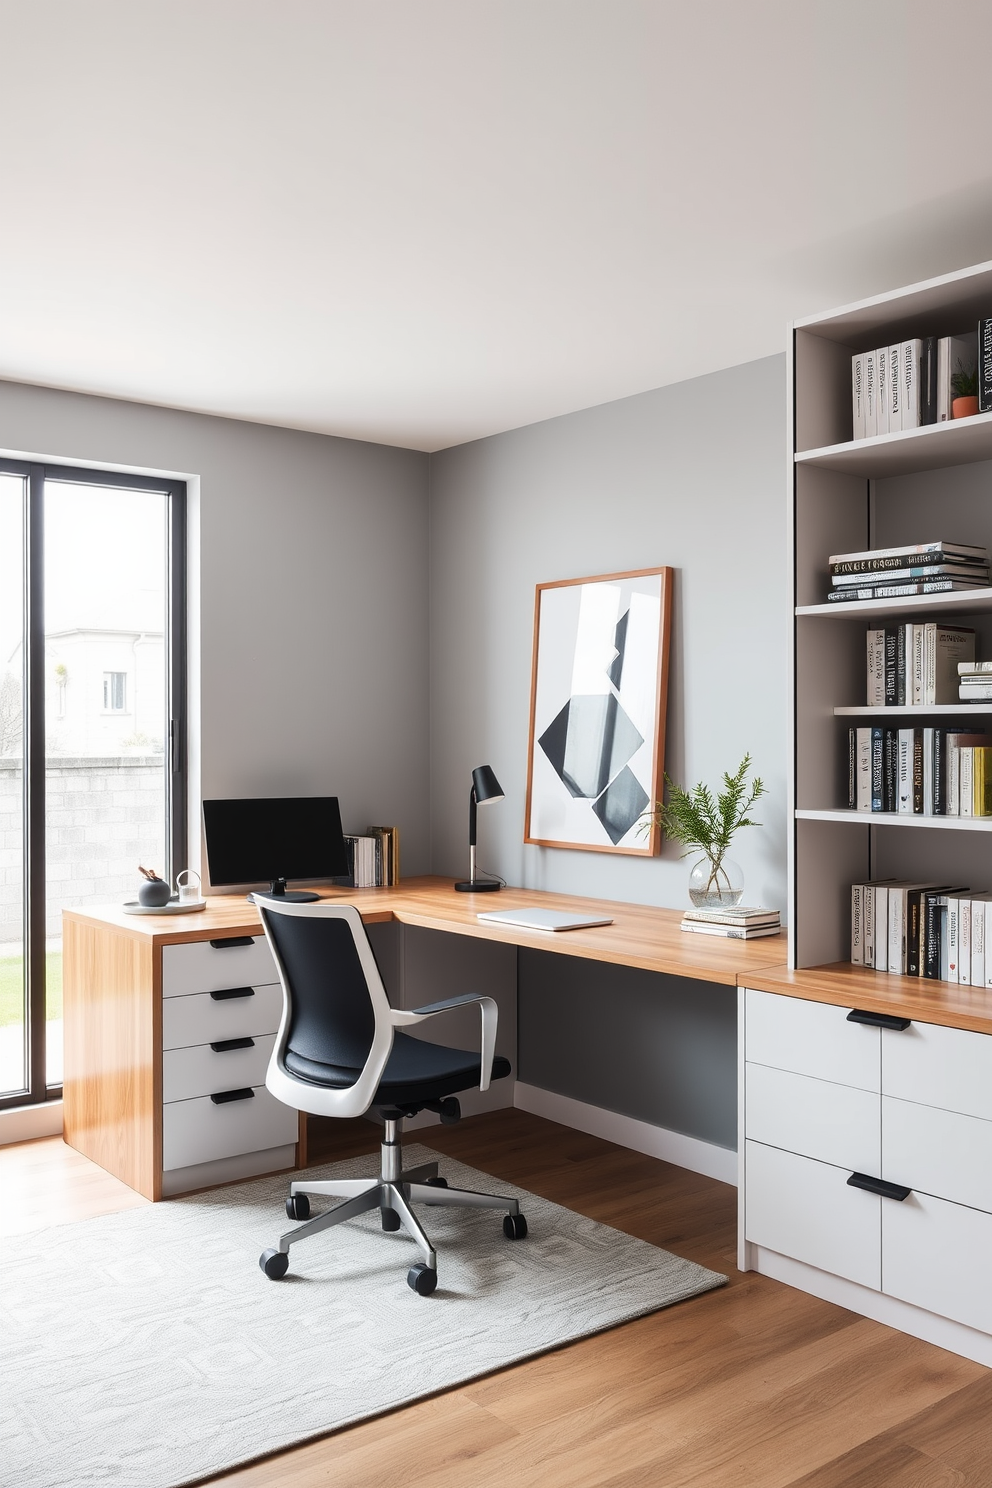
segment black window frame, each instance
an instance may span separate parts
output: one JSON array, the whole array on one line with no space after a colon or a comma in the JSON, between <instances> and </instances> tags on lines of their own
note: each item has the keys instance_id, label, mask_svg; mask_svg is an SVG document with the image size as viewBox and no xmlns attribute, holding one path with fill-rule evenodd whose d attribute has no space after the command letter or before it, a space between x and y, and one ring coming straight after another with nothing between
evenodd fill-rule
<instances>
[{"instance_id":1,"label":"black window frame","mask_svg":"<svg viewBox=\"0 0 992 1488\"><path fill-rule=\"evenodd\" d=\"M162 493L168 497L166 619L168 647L167 703L169 735L166 756L167 879L171 882L188 857L187 649L187 484L179 479L1 457L0 472L24 479L24 592L23 875L26 999L27 1090L0 1095L0 1110L39 1104L62 1098L62 1085L46 1085L46 908L44 544L44 490L46 479L66 484Z\"/></svg>"}]
</instances>

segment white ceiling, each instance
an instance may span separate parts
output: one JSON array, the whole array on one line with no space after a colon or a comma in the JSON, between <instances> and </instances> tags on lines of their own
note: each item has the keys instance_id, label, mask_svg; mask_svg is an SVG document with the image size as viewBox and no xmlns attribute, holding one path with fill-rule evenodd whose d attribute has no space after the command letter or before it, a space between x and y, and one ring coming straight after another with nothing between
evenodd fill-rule
<instances>
[{"instance_id":1,"label":"white ceiling","mask_svg":"<svg viewBox=\"0 0 992 1488\"><path fill-rule=\"evenodd\" d=\"M782 350L787 319L992 256L992 167L986 162L992 5L972 0L537 0L0 0L0 376L432 450Z\"/></svg>"}]
</instances>

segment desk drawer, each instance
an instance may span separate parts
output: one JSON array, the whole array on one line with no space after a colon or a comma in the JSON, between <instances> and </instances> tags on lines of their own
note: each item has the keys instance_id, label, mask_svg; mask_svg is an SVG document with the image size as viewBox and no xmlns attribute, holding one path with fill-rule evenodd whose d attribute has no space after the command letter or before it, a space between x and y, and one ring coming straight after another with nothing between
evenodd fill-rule
<instances>
[{"instance_id":1,"label":"desk drawer","mask_svg":"<svg viewBox=\"0 0 992 1488\"><path fill-rule=\"evenodd\" d=\"M746 1138L850 1170L877 1175L881 1166L880 1119L880 1097L872 1092L750 1063L746 1067Z\"/></svg>"},{"instance_id":2,"label":"desk drawer","mask_svg":"<svg viewBox=\"0 0 992 1488\"><path fill-rule=\"evenodd\" d=\"M992 1250L992 1215L913 1191L903 1203L884 1203L882 1233L882 1276L885 1293L972 1327L992 1334L992 1272L988 1263Z\"/></svg>"},{"instance_id":3,"label":"desk drawer","mask_svg":"<svg viewBox=\"0 0 992 1488\"><path fill-rule=\"evenodd\" d=\"M745 1150L746 1172L745 1231L747 1240L878 1291L881 1285L880 1227L882 1198L848 1186L849 1171L747 1140Z\"/></svg>"},{"instance_id":4,"label":"desk drawer","mask_svg":"<svg viewBox=\"0 0 992 1488\"><path fill-rule=\"evenodd\" d=\"M925 1105L938 1107L992 1122L992 1036L915 1021L904 1031L885 1031L882 1041L882 1089L884 1094Z\"/></svg>"},{"instance_id":5,"label":"desk drawer","mask_svg":"<svg viewBox=\"0 0 992 1488\"><path fill-rule=\"evenodd\" d=\"M217 1000L209 993L171 998L163 1002L163 1050L202 1045L243 1036L256 1037L277 1032L281 1016L283 999L281 986L269 984L244 989L252 994Z\"/></svg>"},{"instance_id":6,"label":"desk drawer","mask_svg":"<svg viewBox=\"0 0 992 1488\"><path fill-rule=\"evenodd\" d=\"M907 1101L882 1097L882 1177L931 1195L992 1213L992 1122Z\"/></svg>"},{"instance_id":7,"label":"desk drawer","mask_svg":"<svg viewBox=\"0 0 992 1488\"><path fill-rule=\"evenodd\" d=\"M296 1142L298 1138L299 1115L296 1111L275 1100L263 1085L253 1088L251 1097L217 1105L208 1097L171 1102L163 1107L163 1171L180 1168L227 1157L231 1157Z\"/></svg>"},{"instance_id":8,"label":"desk drawer","mask_svg":"<svg viewBox=\"0 0 992 1488\"><path fill-rule=\"evenodd\" d=\"M218 937L216 946L209 940L166 946L162 950L162 977L163 997L167 999L178 996L224 989L228 987L276 982L278 977L274 961L264 936L260 934L247 944L237 944L234 937Z\"/></svg>"},{"instance_id":9,"label":"desk drawer","mask_svg":"<svg viewBox=\"0 0 992 1488\"><path fill-rule=\"evenodd\" d=\"M216 1050L210 1045L169 1049L163 1052L163 1099L165 1103L199 1097L234 1088L253 1087L264 1084L266 1071L276 1035L269 1034L253 1039L250 1048Z\"/></svg>"},{"instance_id":10,"label":"desk drawer","mask_svg":"<svg viewBox=\"0 0 992 1488\"><path fill-rule=\"evenodd\" d=\"M880 1087L880 1041L878 1028L847 1022L847 1008L749 989L746 993L745 1056L751 1061L819 1079L877 1092Z\"/></svg>"}]
</instances>

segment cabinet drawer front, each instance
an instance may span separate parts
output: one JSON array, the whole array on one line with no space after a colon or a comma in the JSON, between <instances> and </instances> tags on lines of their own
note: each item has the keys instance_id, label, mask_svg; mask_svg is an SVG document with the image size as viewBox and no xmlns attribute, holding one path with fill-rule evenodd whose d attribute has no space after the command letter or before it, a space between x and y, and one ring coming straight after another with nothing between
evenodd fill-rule
<instances>
[{"instance_id":1,"label":"cabinet drawer front","mask_svg":"<svg viewBox=\"0 0 992 1488\"><path fill-rule=\"evenodd\" d=\"M992 1121L992 1036L914 1021L905 1032L885 1031L882 1041L882 1088L884 1094L921 1104L933 1106Z\"/></svg>"},{"instance_id":2,"label":"cabinet drawer front","mask_svg":"<svg viewBox=\"0 0 992 1488\"><path fill-rule=\"evenodd\" d=\"M210 1045L169 1049L163 1052L163 1102L186 1100L236 1088L252 1087L264 1084L268 1061L275 1042L275 1034L269 1034L255 1039L251 1048L215 1051Z\"/></svg>"},{"instance_id":3,"label":"cabinet drawer front","mask_svg":"<svg viewBox=\"0 0 992 1488\"><path fill-rule=\"evenodd\" d=\"M880 1197L847 1186L849 1171L749 1141L745 1149L745 1232L747 1240L878 1291L881 1283L880 1248Z\"/></svg>"},{"instance_id":4,"label":"cabinet drawer front","mask_svg":"<svg viewBox=\"0 0 992 1488\"><path fill-rule=\"evenodd\" d=\"M872 1092L750 1063L746 1066L745 1121L747 1138L853 1171L877 1175L880 1171L880 1097Z\"/></svg>"},{"instance_id":5,"label":"cabinet drawer front","mask_svg":"<svg viewBox=\"0 0 992 1488\"><path fill-rule=\"evenodd\" d=\"M882 1177L940 1198L992 1212L992 1122L889 1097L882 1097Z\"/></svg>"},{"instance_id":6,"label":"cabinet drawer front","mask_svg":"<svg viewBox=\"0 0 992 1488\"><path fill-rule=\"evenodd\" d=\"M992 1215L915 1192L903 1204L884 1204L882 1230L882 1274L885 1293L982 1331L992 1334L992 1269L988 1263L992 1252Z\"/></svg>"},{"instance_id":7,"label":"cabinet drawer front","mask_svg":"<svg viewBox=\"0 0 992 1488\"><path fill-rule=\"evenodd\" d=\"M274 1099L264 1086L254 1088L252 1098L216 1105L208 1097L173 1102L163 1107L163 1170L169 1170L295 1142L298 1136L298 1113Z\"/></svg>"},{"instance_id":8,"label":"cabinet drawer front","mask_svg":"<svg viewBox=\"0 0 992 1488\"><path fill-rule=\"evenodd\" d=\"M162 985L165 998L224 989L228 987L269 983L279 980L275 964L264 935L260 934L247 945L224 944L221 936L221 948L212 946L209 940L168 946L162 948Z\"/></svg>"},{"instance_id":9,"label":"cabinet drawer front","mask_svg":"<svg viewBox=\"0 0 992 1488\"><path fill-rule=\"evenodd\" d=\"M163 1050L190 1047L237 1037L266 1035L277 1032L281 1016L283 999L281 986L270 984L253 988L253 996L215 1001L208 993L168 999L163 1003Z\"/></svg>"},{"instance_id":10,"label":"cabinet drawer front","mask_svg":"<svg viewBox=\"0 0 992 1488\"><path fill-rule=\"evenodd\" d=\"M846 1021L849 1009L750 989L746 993L745 1016L745 1047L747 1060L820 1079L878 1092L880 1086L880 1045L878 1029Z\"/></svg>"}]
</instances>

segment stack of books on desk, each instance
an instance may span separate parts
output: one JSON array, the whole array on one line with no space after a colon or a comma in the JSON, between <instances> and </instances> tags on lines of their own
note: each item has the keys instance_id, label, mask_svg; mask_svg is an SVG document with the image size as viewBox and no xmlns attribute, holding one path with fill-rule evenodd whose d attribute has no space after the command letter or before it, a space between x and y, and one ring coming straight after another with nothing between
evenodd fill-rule
<instances>
[{"instance_id":1,"label":"stack of books on desk","mask_svg":"<svg viewBox=\"0 0 992 1488\"><path fill-rule=\"evenodd\" d=\"M711 910L695 909L685 912L680 928L684 932L705 934L745 940L776 935L780 932L780 915L779 911L759 907L738 906Z\"/></svg>"},{"instance_id":2,"label":"stack of books on desk","mask_svg":"<svg viewBox=\"0 0 992 1488\"><path fill-rule=\"evenodd\" d=\"M831 590L826 598L832 603L879 599L965 590L989 586L989 561L987 547L937 539L933 542L830 556Z\"/></svg>"},{"instance_id":3,"label":"stack of books on desk","mask_svg":"<svg viewBox=\"0 0 992 1488\"><path fill-rule=\"evenodd\" d=\"M348 854L349 870L347 877L337 881L348 887L367 888L395 886L399 881L399 830L394 827L369 827L364 835L346 834L344 838Z\"/></svg>"}]
</instances>

